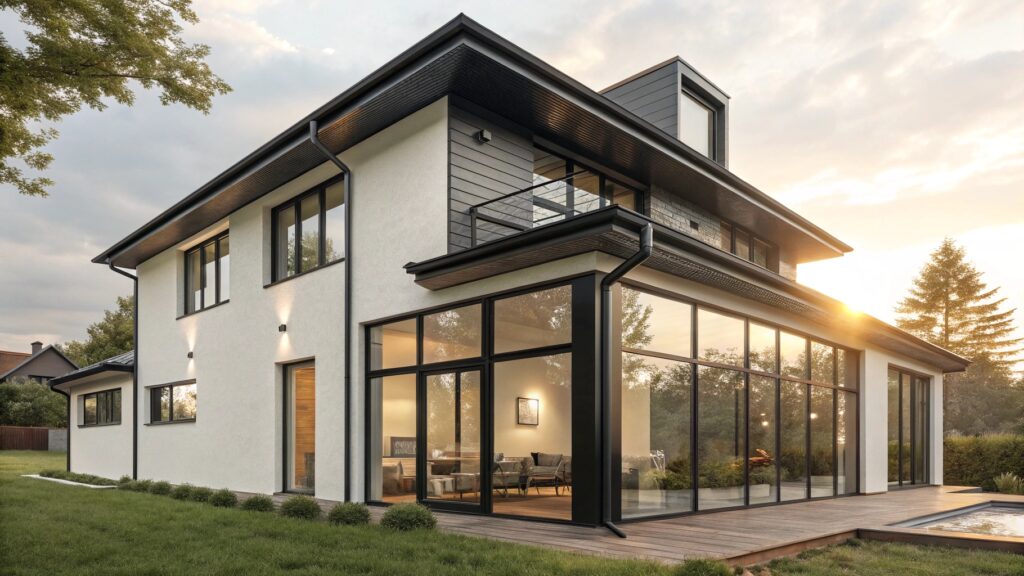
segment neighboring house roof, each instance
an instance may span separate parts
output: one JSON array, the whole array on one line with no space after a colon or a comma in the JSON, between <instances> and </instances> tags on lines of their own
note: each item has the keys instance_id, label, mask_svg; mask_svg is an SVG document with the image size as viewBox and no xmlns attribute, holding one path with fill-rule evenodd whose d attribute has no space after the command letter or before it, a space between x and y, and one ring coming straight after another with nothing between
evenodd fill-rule
<instances>
[{"instance_id":1,"label":"neighboring house roof","mask_svg":"<svg viewBox=\"0 0 1024 576\"><path fill-rule=\"evenodd\" d=\"M37 372L32 372L30 369L32 364L40 362L43 357L47 355L55 355L73 370L77 369L77 365L72 361L57 347L52 345L48 345L35 354L30 355L22 361L4 372L0 373L0 382L10 377L22 375L29 376L37 376L55 377L62 374L55 373L51 370L44 370Z\"/></svg>"},{"instance_id":2,"label":"neighboring house roof","mask_svg":"<svg viewBox=\"0 0 1024 576\"><path fill-rule=\"evenodd\" d=\"M0 350L0 374L4 374L20 364L32 354L26 353Z\"/></svg>"},{"instance_id":3,"label":"neighboring house roof","mask_svg":"<svg viewBox=\"0 0 1024 576\"><path fill-rule=\"evenodd\" d=\"M64 375L50 380L49 383L51 387L57 385L64 384L90 376L106 372L132 372L134 368L134 351L129 351L76 370Z\"/></svg>"},{"instance_id":4,"label":"neighboring house roof","mask_svg":"<svg viewBox=\"0 0 1024 576\"><path fill-rule=\"evenodd\" d=\"M687 190L688 199L743 226L765 232L769 241L787 245L798 262L840 256L852 248L715 162L636 115L465 16L460 15L306 117L94 258L94 262L131 268L212 225L248 203L327 161L310 139L310 122L316 122L321 141L336 155L437 99L447 96L484 105L513 122L529 127L540 138L573 146L579 153L604 160L624 174L651 176L662 182L676 182Z\"/></svg>"}]
</instances>

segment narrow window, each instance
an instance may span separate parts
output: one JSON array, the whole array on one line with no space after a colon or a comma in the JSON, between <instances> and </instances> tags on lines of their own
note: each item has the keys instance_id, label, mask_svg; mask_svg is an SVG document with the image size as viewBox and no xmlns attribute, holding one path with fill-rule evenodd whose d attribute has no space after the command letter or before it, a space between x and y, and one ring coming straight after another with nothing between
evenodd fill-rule
<instances>
[{"instance_id":1,"label":"narrow window","mask_svg":"<svg viewBox=\"0 0 1024 576\"><path fill-rule=\"evenodd\" d=\"M205 309L228 300L230 293L229 279L230 263L228 233L225 232L190 249L185 254L185 300L184 309L186 314Z\"/></svg>"},{"instance_id":2,"label":"narrow window","mask_svg":"<svg viewBox=\"0 0 1024 576\"><path fill-rule=\"evenodd\" d=\"M195 382L168 385L152 388L150 392L150 404L151 408L150 421L155 423L160 422L191 421L196 420L196 403L197 397L196 386Z\"/></svg>"},{"instance_id":3,"label":"narrow window","mask_svg":"<svg viewBox=\"0 0 1024 576\"><path fill-rule=\"evenodd\" d=\"M83 396L83 418L81 426L94 426L121 423L121 389L115 389L87 394Z\"/></svg>"},{"instance_id":4,"label":"narrow window","mask_svg":"<svg viewBox=\"0 0 1024 576\"><path fill-rule=\"evenodd\" d=\"M686 144L708 158L713 158L713 139L714 111L708 106L695 97L684 91L682 95L680 107L680 139Z\"/></svg>"}]
</instances>

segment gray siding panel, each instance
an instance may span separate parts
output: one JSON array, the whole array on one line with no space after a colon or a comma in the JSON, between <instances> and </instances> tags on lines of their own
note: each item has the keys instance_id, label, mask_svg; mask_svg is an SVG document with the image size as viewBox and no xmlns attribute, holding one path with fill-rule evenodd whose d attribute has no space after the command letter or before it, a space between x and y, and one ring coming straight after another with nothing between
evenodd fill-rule
<instances>
[{"instance_id":1,"label":"gray siding panel","mask_svg":"<svg viewBox=\"0 0 1024 576\"><path fill-rule=\"evenodd\" d=\"M676 64L669 64L605 93L605 96L674 137L678 137L678 117L679 77Z\"/></svg>"},{"instance_id":2,"label":"gray siding panel","mask_svg":"<svg viewBox=\"0 0 1024 576\"><path fill-rule=\"evenodd\" d=\"M532 183L534 153L531 139L453 105L450 110L449 125L450 188L449 193L449 253L470 247L470 230L469 207L529 187ZM511 202L501 202L489 208L488 214L522 222L528 221L531 216ZM482 129L490 130L492 139L487 143L478 142L475 135ZM482 239L488 237L486 233L479 231Z\"/></svg>"}]
</instances>

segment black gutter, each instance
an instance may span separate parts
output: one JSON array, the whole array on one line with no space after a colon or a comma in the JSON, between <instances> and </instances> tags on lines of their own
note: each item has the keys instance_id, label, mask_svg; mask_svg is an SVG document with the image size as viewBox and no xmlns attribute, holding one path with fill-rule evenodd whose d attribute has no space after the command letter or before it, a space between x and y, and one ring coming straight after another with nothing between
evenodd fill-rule
<instances>
[{"instance_id":1,"label":"black gutter","mask_svg":"<svg viewBox=\"0 0 1024 576\"><path fill-rule=\"evenodd\" d=\"M612 521L611 509L612 501L612 462L611 431L612 415L611 411L612 391L613 345L610 338L613 332L612 319L612 304L611 287L624 275L647 260L653 252L653 224L647 223L640 232L639 250L620 264L601 280L601 321L600 336L601 358L601 394L603 476L602 489L602 524L622 539L627 537Z\"/></svg>"},{"instance_id":2,"label":"black gutter","mask_svg":"<svg viewBox=\"0 0 1024 576\"><path fill-rule=\"evenodd\" d=\"M351 193L352 171L319 140L317 120L313 119L309 121L309 140L324 156L339 168L344 176L344 203L345 217L344 256L345 260L344 279L344 394L345 398L344 437L345 464L344 469L344 501L351 501L351 467L353 460L351 453L351 419L352 415L351 402L351 318L352 298L351 294L352 278L351 260L352 256L352 212Z\"/></svg>"},{"instance_id":3,"label":"black gutter","mask_svg":"<svg viewBox=\"0 0 1024 576\"><path fill-rule=\"evenodd\" d=\"M52 386L61 385L66 383L73 382L79 379L105 372L110 372L114 371L121 372L130 372L134 370L134 366L129 366L117 363L101 363L74 372L63 376L51 379L48 383Z\"/></svg>"},{"instance_id":4,"label":"black gutter","mask_svg":"<svg viewBox=\"0 0 1024 576\"><path fill-rule=\"evenodd\" d=\"M139 409L138 396L139 340L139 318L138 277L115 267L109 257L106 262L111 271L133 280L133 349L132 384L132 438L133 442L132 463L132 479L138 479L138 413ZM70 425L69 427L69 455L70 453Z\"/></svg>"}]
</instances>

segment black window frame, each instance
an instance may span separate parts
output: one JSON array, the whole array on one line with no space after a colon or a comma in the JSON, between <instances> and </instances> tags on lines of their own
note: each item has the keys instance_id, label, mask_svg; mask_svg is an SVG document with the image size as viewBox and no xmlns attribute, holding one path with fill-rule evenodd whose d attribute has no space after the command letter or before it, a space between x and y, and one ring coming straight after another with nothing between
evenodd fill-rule
<instances>
[{"instance_id":1,"label":"black window frame","mask_svg":"<svg viewBox=\"0 0 1024 576\"><path fill-rule=\"evenodd\" d=\"M82 420L78 428L105 426L112 425L120 425L122 421L122 407L121 400L123 397L121 388L114 388L88 393L82 395ZM95 421L91 423L87 421L87 413L85 407L85 403L91 398L96 398L96 406ZM99 406L101 401L107 403L107 412L108 420L101 422L99 417L100 413ZM113 401L115 395L118 396L116 420L111 418L114 412L113 408L115 404Z\"/></svg>"},{"instance_id":2,"label":"black window frame","mask_svg":"<svg viewBox=\"0 0 1024 576\"><path fill-rule=\"evenodd\" d=\"M222 278L221 267L221 241L230 236L230 230L226 230L193 246L184 252L184 271L183 275L184 297L184 315L190 315L229 302L231 298L221 299ZM212 244L214 248L215 277L214 282L214 303L207 305L205 301L207 279L205 249ZM194 253L199 259L200 285L204 286L199 292L198 302L191 302L190 285L191 275L190 258Z\"/></svg>"},{"instance_id":3,"label":"black window frame","mask_svg":"<svg viewBox=\"0 0 1024 576\"><path fill-rule=\"evenodd\" d=\"M752 233L749 229L739 226L733 222L719 218L719 224L720 228L718 248L758 267L767 270L778 273L778 247L773 243L768 241L763 238ZM754 249L755 243L762 243L766 248L766 265L758 264L753 258ZM736 244L736 240L737 232L747 235L748 241L747 255L737 253ZM728 227L730 231L729 234L729 248L721 247L721 227Z\"/></svg>"},{"instance_id":4,"label":"black window frame","mask_svg":"<svg viewBox=\"0 0 1024 576\"><path fill-rule=\"evenodd\" d=\"M706 98L701 96L693 89L688 86L684 75L681 90L681 97L686 97L703 107L710 113L708 131L708 147L709 153L706 157L714 161L719 161L719 156L717 152L718 137L717 128L721 106L713 103Z\"/></svg>"},{"instance_id":5,"label":"black window frame","mask_svg":"<svg viewBox=\"0 0 1024 576\"><path fill-rule=\"evenodd\" d=\"M344 244L341 248L341 256L334 260L326 261L326 190L332 186L343 182L347 174L341 174L322 182L276 206L271 211L271 283L276 283L344 261L347 257ZM301 204L303 199L318 195L318 225L319 233L317 249L317 264L307 269L302 269L301 246L302 231ZM296 248L296 263L295 272L290 275L282 275L279 265L278 219L281 212L290 208L294 209ZM344 211L348 210L347 190L339 207ZM343 212L342 219L346 218Z\"/></svg>"},{"instance_id":6,"label":"black window frame","mask_svg":"<svg viewBox=\"0 0 1024 576\"><path fill-rule=\"evenodd\" d=\"M174 388L177 388L197 385L195 380L179 382L155 386L149 388L149 424L169 424L195 422L197 417L174 419ZM169 396L168 419L165 420L160 417L160 394L163 389L169 390ZM196 386L197 407L196 414L198 413L198 387Z\"/></svg>"},{"instance_id":7,"label":"black window frame","mask_svg":"<svg viewBox=\"0 0 1024 576\"><path fill-rule=\"evenodd\" d=\"M933 376L894 364L888 364L887 375L894 372L897 376L897 405L898 409L897 424L897 481L886 481L889 490L911 487L917 487L931 485L931 457L932 431L931 426L932 392ZM910 433L909 450L904 451L904 376L909 377L910 392L909 427ZM925 452L922 456L924 479L916 476L918 419L924 417L924 441ZM921 401L919 384L923 384L924 397L923 402L924 412L920 415L916 409ZM904 461L910 459L909 472L909 479L903 480Z\"/></svg>"}]
</instances>

